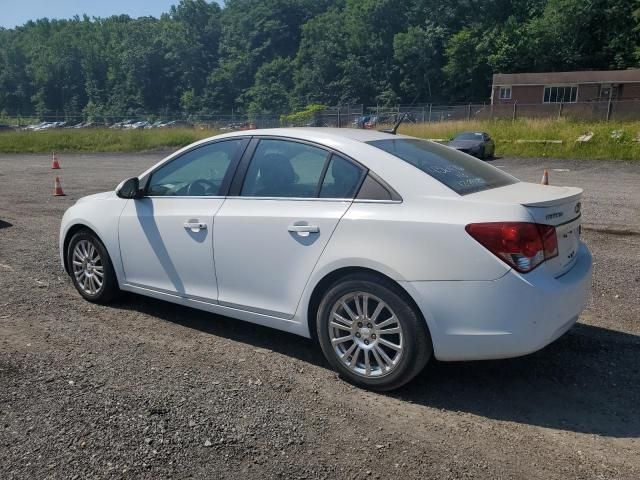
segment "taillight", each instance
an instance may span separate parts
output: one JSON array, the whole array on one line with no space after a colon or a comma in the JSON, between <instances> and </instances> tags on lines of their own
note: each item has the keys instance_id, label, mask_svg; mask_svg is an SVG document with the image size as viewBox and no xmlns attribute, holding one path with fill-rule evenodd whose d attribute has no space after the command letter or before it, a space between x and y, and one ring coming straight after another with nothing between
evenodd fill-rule
<instances>
[{"instance_id":1,"label":"taillight","mask_svg":"<svg viewBox=\"0 0 640 480\"><path fill-rule=\"evenodd\" d=\"M525 273L531 271L543 262L558 255L558 245L555 227L549 225L521 222L494 222L492 223L479 223L467 225L465 229L471 236L495 255L520 272Z\"/></svg>"}]
</instances>

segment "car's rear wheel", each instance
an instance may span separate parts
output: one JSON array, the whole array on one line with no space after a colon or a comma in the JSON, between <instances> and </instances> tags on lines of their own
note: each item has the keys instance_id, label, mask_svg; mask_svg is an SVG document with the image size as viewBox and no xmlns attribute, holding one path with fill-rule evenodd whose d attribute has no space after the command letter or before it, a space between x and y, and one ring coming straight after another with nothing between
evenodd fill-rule
<instances>
[{"instance_id":1,"label":"car's rear wheel","mask_svg":"<svg viewBox=\"0 0 640 480\"><path fill-rule=\"evenodd\" d=\"M92 233L86 230L82 230L74 235L69 243L67 253L68 270L75 287L82 296L89 301L96 303L106 303L113 299L119 292L117 281L110 258L106 249L100 240Z\"/></svg>"},{"instance_id":2,"label":"car's rear wheel","mask_svg":"<svg viewBox=\"0 0 640 480\"><path fill-rule=\"evenodd\" d=\"M317 335L324 354L331 365L348 381L362 387L382 391L398 388L411 380L422 370L432 354L431 340L424 320L395 284L383 278L368 274L357 274L342 279L329 288L319 307L317 321Z\"/></svg>"}]
</instances>

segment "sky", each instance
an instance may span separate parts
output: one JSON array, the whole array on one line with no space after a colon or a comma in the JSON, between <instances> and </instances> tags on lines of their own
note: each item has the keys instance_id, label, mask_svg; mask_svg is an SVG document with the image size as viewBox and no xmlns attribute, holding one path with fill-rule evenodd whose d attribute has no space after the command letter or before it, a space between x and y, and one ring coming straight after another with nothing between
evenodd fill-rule
<instances>
[{"instance_id":1,"label":"sky","mask_svg":"<svg viewBox=\"0 0 640 480\"><path fill-rule=\"evenodd\" d=\"M0 0L0 27L11 28L23 24L29 20L33 20L44 17L62 19L84 14L91 16L107 17L118 14L127 14L132 17L149 16L159 17L161 13L168 11L171 5L179 3L179 0Z\"/></svg>"}]
</instances>

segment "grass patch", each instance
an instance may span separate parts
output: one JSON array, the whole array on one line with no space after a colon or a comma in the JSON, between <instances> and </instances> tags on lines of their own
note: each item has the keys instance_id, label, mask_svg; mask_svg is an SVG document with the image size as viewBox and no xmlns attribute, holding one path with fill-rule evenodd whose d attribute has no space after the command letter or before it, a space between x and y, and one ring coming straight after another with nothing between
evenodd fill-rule
<instances>
[{"instance_id":1,"label":"grass patch","mask_svg":"<svg viewBox=\"0 0 640 480\"><path fill-rule=\"evenodd\" d=\"M38 132L20 131L0 132L0 152L11 153L78 152L130 152L180 147L187 145L195 141L215 135L220 132L211 130L188 128L137 130L113 130L105 128L99 129L57 129Z\"/></svg>"},{"instance_id":2,"label":"grass patch","mask_svg":"<svg viewBox=\"0 0 640 480\"><path fill-rule=\"evenodd\" d=\"M514 122L501 120L487 121L458 121L424 124L409 124L400 126L399 133L425 138L448 139L463 131L485 131L493 137L496 143L496 155L501 156L620 160L640 160L640 142L636 141L640 135L640 122L613 122L585 123L566 120L528 119L521 119ZM516 143L517 140L562 140L562 144ZM594 136L589 143L577 143L576 139L587 132L593 132ZM612 131L623 131L622 137L617 139L611 137Z\"/></svg>"},{"instance_id":3,"label":"grass patch","mask_svg":"<svg viewBox=\"0 0 640 480\"><path fill-rule=\"evenodd\" d=\"M636 141L640 135L640 122L583 123L565 120L521 119L514 122L501 120L487 121L458 121L424 124L405 124L399 128L400 133L426 138L449 139L457 133L467 130L487 131L496 140L496 155L501 156L620 160L640 160L640 142ZM0 132L0 153L91 152L130 152L182 147L198 140L219 134L216 130L189 128L139 130L114 130L103 128L99 129L58 129L39 132L17 131ZM562 140L562 144L517 143L518 140ZM586 144L577 143L575 139L587 132L594 132L594 138ZM616 139L611 137L612 131L623 131L622 137Z\"/></svg>"}]
</instances>

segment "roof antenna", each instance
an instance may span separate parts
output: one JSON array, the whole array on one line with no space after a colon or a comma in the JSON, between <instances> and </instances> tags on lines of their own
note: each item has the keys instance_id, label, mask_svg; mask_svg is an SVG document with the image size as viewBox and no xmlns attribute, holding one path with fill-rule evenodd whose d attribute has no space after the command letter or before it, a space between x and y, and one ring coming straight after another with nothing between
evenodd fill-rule
<instances>
[{"instance_id":1,"label":"roof antenna","mask_svg":"<svg viewBox=\"0 0 640 480\"><path fill-rule=\"evenodd\" d=\"M399 127L406 117L407 116L407 112L406 112L401 115L399 119L395 125L392 129L383 129L379 130L380 132L387 133L394 135L396 135L397 131Z\"/></svg>"}]
</instances>

